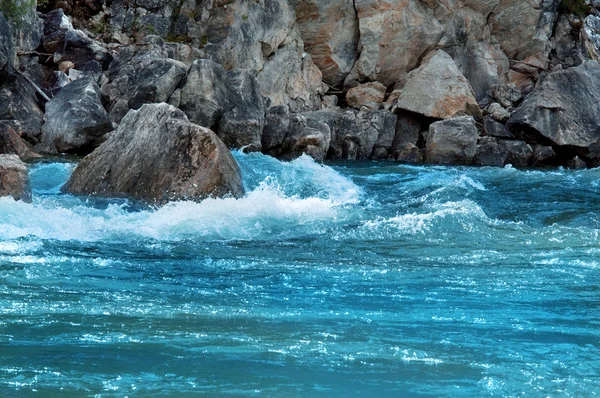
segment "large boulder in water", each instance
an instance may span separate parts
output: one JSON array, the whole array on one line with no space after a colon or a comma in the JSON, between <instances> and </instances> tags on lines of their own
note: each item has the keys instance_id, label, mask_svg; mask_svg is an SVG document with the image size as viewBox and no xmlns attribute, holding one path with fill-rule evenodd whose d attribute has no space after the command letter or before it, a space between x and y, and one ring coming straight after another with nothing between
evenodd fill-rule
<instances>
[{"instance_id":1,"label":"large boulder in water","mask_svg":"<svg viewBox=\"0 0 600 398\"><path fill-rule=\"evenodd\" d=\"M476 153L478 133L473 117L464 116L440 121L431 124L426 139L426 146L425 159L427 163L450 164L471 164Z\"/></svg>"},{"instance_id":2,"label":"large boulder in water","mask_svg":"<svg viewBox=\"0 0 600 398\"><path fill-rule=\"evenodd\" d=\"M87 154L95 147L106 133L112 131L112 124L101 102L100 95L100 89L94 80L87 78L82 78L65 86L46 106L46 112L42 129L42 136L41 143L37 149L47 153L64 153Z\"/></svg>"},{"instance_id":3,"label":"large boulder in water","mask_svg":"<svg viewBox=\"0 0 600 398\"><path fill-rule=\"evenodd\" d=\"M585 150L600 140L600 109L597 105L600 101L600 64L593 62L587 62L577 67L562 70L549 74L541 81L533 92L529 94L509 120L508 125L513 132L524 140L545 145L574 147Z\"/></svg>"},{"instance_id":4,"label":"large boulder in water","mask_svg":"<svg viewBox=\"0 0 600 398\"><path fill-rule=\"evenodd\" d=\"M31 190L29 184L28 173L26 165L22 162L18 156L14 155L0 155L0 197L5 196L11 196L16 200L21 200L25 202L31 202Z\"/></svg>"},{"instance_id":5,"label":"large boulder in water","mask_svg":"<svg viewBox=\"0 0 600 398\"><path fill-rule=\"evenodd\" d=\"M132 110L123 119L118 129L98 148L82 160L62 190L72 193L105 196L124 195L149 202L160 203L175 200L200 200L210 196L218 197L229 195L236 197L242 196L244 192L240 170L228 149L218 137L210 130L191 123L182 111L169 104L145 104L137 111Z\"/></svg>"}]
</instances>

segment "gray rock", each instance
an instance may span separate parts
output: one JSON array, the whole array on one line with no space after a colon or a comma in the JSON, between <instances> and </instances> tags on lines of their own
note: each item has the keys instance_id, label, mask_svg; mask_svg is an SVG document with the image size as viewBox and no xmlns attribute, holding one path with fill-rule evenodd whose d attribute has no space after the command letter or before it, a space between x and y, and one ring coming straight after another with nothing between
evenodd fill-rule
<instances>
[{"instance_id":1,"label":"gray rock","mask_svg":"<svg viewBox=\"0 0 600 398\"><path fill-rule=\"evenodd\" d=\"M42 129L42 137L40 145L36 147L40 152L51 153L63 153L86 154L99 144L104 134L112 131L112 124L105 110L102 106L100 98L100 89L93 79L83 78L69 84L62 89L56 97L46 104L46 112Z\"/></svg>"},{"instance_id":2,"label":"gray rock","mask_svg":"<svg viewBox=\"0 0 600 398\"><path fill-rule=\"evenodd\" d=\"M289 131L290 121L290 114L288 106L280 105L282 106L273 107L268 110L265 116L265 126L261 137L262 151L266 154L277 157L281 155L282 148L281 147L286 136Z\"/></svg>"},{"instance_id":3,"label":"gray rock","mask_svg":"<svg viewBox=\"0 0 600 398\"><path fill-rule=\"evenodd\" d=\"M494 103L490 104L486 109L487 112L492 119L498 122L504 123L505 122L509 119L510 115L510 113L503 107L499 104L494 102Z\"/></svg>"},{"instance_id":4,"label":"gray rock","mask_svg":"<svg viewBox=\"0 0 600 398\"><path fill-rule=\"evenodd\" d=\"M214 127L224 113L232 110L238 100L239 95L230 81L225 70L221 65L209 60L202 59L194 62L188 71L187 75L182 83L180 107L192 122L208 128ZM240 86L244 83L240 81Z\"/></svg>"},{"instance_id":5,"label":"gray rock","mask_svg":"<svg viewBox=\"0 0 600 398\"><path fill-rule=\"evenodd\" d=\"M533 148L533 164L537 166L546 164L549 160L556 156L555 152L551 146L535 145Z\"/></svg>"},{"instance_id":6,"label":"gray rock","mask_svg":"<svg viewBox=\"0 0 600 398\"><path fill-rule=\"evenodd\" d=\"M0 80L5 80L12 71L13 62L15 55L13 45L11 38L11 32L10 27L7 21L4 16L0 11Z\"/></svg>"},{"instance_id":7,"label":"gray rock","mask_svg":"<svg viewBox=\"0 0 600 398\"><path fill-rule=\"evenodd\" d=\"M583 30L582 28L581 35L583 44L583 48L587 57L592 60L600 61L600 17L595 15L588 15L584 21Z\"/></svg>"},{"instance_id":8,"label":"gray rock","mask_svg":"<svg viewBox=\"0 0 600 398\"><path fill-rule=\"evenodd\" d=\"M332 135L330 126L324 118L327 115L322 112L312 112L304 114L293 114L290 119L289 132L284 139L282 145L282 156L286 158L298 157L304 153L312 157L318 161L323 161L325 158L330 145Z\"/></svg>"},{"instance_id":9,"label":"gray rock","mask_svg":"<svg viewBox=\"0 0 600 398\"><path fill-rule=\"evenodd\" d=\"M21 200L25 202L31 202L32 198L31 191L29 184L28 174L26 165L21 161L17 155L0 155L0 197L7 196L11 196L16 200Z\"/></svg>"},{"instance_id":10,"label":"gray rock","mask_svg":"<svg viewBox=\"0 0 600 398\"><path fill-rule=\"evenodd\" d=\"M415 113L404 111L396 111L397 119L395 130L395 134L391 149L392 153L399 151L404 151L407 145L408 144L417 147L422 138L420 133L425 122L423 117Z\"/></svg>"},{"instance_id":11,"label":"gray rock","mask_svg":"<svg viewBox=\"0 0 600 398\"><path fill-rule=\"evenodd\" d=\"M118 123L130 109L137 109L146 103L158 103L167 102L186 74L187 66L182 62L168 57L172 54L170 48L159 39L158 44L150 38L143 46L132 46L124 48L119 55L110 65L108 73L109 82L101 87L103 102L109 112L111 120Z\"/></svg>"},{"instance_id":12,"label":"gray rock","mask_svg":"<svg viewBox=\"0 0 600 398\"><path fill-rule=\"evenodd\" d=\"M577 156L576 156L568 162L568 168L571 169L578 170L585 169L587 168L587 164L582 159Z\"/></svg>"},{"instance_id":13,"label":"gray rock","mask_svg":"<svg viewBox=\"0 0 600 398\"><path fill-rule=\"evenodd\" d=\"M418 163L423 163L423 155L421 150L415 145L407 142L404 146L394 152L394 159L399 162L404 163L411 163L409 164Z\"/></svg>"},{"instance_id":14,"label":"gray rock","mask_svg":"<svg viewBox=\"0 0 600 398\"><path fill-rule=\"evenodd\" d=\"M516 166L527 166L532 163L533 155L533 151L530 145L523 141L515 140L504 140L500 143L505 147L508 154L507 163Z\"/></svg>"},{"instance_id":15,"label":"gray rock","mask_svg":"<svg viewBox=\"0 0 600 398\"><path fill-rule=\"evenodd\" d=\"M262 148L261 138L265 122L265 110L259 83L253 75L247 71L236 70L227 74L228 80L236 91L236 95L228 100L235 104L230 110L226 110L218 121L218 127L216 133L228 147L233 148L247 147L248 151L260 151Z\"/></svg>"},{"instance_id":16,"label":"gray rock","mask_svg":"<svg viewBox=\"0 0 600 398\"><path fill-rule=\"evenodd\" d=\"M585 150L600 139L600 109L597 105L600 101L600 64L593 62L586 62L580 66L551 73L546 76L510 117L508 124L509 129L526 141L546 145L575 147Z\"/></svg>"},{"instance_id":17,"label":"gray rock","mask_svg":"<svg viewBox=\"0 0 600 398\"><path fill-rule=\"evenodd\" d=\"M67 183L62 189L66 192L102 196L125 195L153 203L163 203L174 200L200 200L210 196L216 197L229 195L239 197L245 194L239 168L228 149L212 131L189 122L183 112L168 104L146 104L136 111L130 111L122 121L118 129L98 148L82 160Z\"/></svg>"},{"instance_id":18,"label":"gray rock","mask_svg":"<svg viewBox=\"0 0 600 398\"><path fill-rule=\"evenodd\" d=\"M425 161L428 163L445 164L471 164L476 152L478 133L473 117L463 116L431 123L426 139Z\"/></svg>"},{"instance_id":19,"label":"gray rock","mask_svg":"<svg viewBox=\"0 0 600 398\"><path fill-rule=\"evenodd\" d=\"M483 137L477 145L476 153L474 159L474 164L481 166L486 166L501 167L505 165L508 157L508 153L505 147L501 145L497 139L493 137Z\"/></svg>"},{"instance_id":20,"label":"gray rock","mask_svg":"<svg viewBox=\"0 0 600 398\"><path fill-rule=\"evenodd\" d=\"M40 44L40 39L42 34L43 24L38 16L36 8L37 3L29 0L10 0L10 2L6 2L8 10L5 9L4 16L8 21L11 26L12 40L15 46L22 51L27 52L36 50Z\"/></svg>"},{"instance_id":21,"label":"gray rock","mask_svg":"<svg viewBox=\"0 0 600 398\"><path fill-rule=\"evenodd\" d=\"M490 93L492 98L501 105L505 108L513 107L519 103L523 98L521 91L517 89L514 84L506 84L504 85L492 85L490 88Z\"/></svg>"},{"instance_id":22,"label":"gray rock","mask_svg":"<svg viewBox=\"0 0 600 398\"><path fill-rule=\"evenodd\" d=\"M33 151L30 145L23 140L15 130L12 123L9 121L0 121L0 154L13 154L19 156L20 159L27 161L41 157L40 155Z\"/></svg>"},{"instance_id":23,"label":"gray rock","mask_svg":"<svg viewBox=\"0 0 600 398\"><path fill-rule=\"evenodd\" d=\"M22 76L8 78L0 87L0 120L10 121L16 132L22 137L33 144L38 143L41 133L41 128L43 116L43 112L36 98L36 93L28 82Z\"/></svg>"},{"instance_id":24,"label":"gray rock","mask_svg":"<svg viewBox=\"0 0 600 398\"><path fill-rule=\"evenodd\" d=\"M484 119L484 131L486 135L499 138L508 139L515 139L515 136L507 129L505 125L496 121L489 116L485 116Z\"/></svg>"}]
</instances>

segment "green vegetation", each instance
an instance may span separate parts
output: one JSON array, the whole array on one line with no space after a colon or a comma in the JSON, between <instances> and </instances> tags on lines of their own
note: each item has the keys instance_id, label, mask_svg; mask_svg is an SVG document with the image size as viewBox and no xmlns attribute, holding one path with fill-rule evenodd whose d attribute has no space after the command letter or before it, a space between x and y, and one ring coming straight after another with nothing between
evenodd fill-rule
<instances>
[{"instance_id":1,"label":"green vegetation","mask_svg":"<svg viewBox=\"0 0 600 398\"><path fill-rule=\"evenodd\" d=\"M586 4L585 0L561 0L559 7L559 12L566 14L572 14L581 17L587 16L590 12L589 6Z\"/></svg>"},{"instance_id":2,"label":"green vegetation","mask_svg":"<svg viewBox=\"0 0 600 398\"><path fill-rule=\"evenodd\" d=\"M28 11L36 6L36 0L0 0L0 10L7 19L14 24L18 26L22 23L22 18L26 15Z\"/></svg>"},{"instance_id":3,"label":"green vegetation","mask_svg":"<svg viewBox=\"0 0 600 398\"><path fill-rule=\"evenodd\" d=\"M167 42L182 43L190 43L193 39L186 35L176 35L172 33L171 32L168 36L167 34L166 40Z\"/></svg>"}]
</instances>

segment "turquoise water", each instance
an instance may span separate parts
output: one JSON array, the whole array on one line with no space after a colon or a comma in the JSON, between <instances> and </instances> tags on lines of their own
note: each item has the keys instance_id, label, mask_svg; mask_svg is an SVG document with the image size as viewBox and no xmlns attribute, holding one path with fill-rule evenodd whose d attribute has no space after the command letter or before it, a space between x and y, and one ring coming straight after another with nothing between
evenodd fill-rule
<instances>
[{"instance_id":1,"label":"turquoise water","mask_svg":"<svg viewBox=\"0 0 600 398\"><path fill-rule=\"evenodd\" d=\"M484 168L415 167L390 163L341 163L322 166L305 157L286 163L258 154L237 154L248 192L246 198L175 203L153 210L121 200L95 200L60 194L59 189L75 166L70 163L38 163L32 167L33 205L0 198L0 396L189 396L199 393L223 396L323 397L553 396L586 397L600 394L600 170L528 170Z\"/></svg>"}]
</instances>

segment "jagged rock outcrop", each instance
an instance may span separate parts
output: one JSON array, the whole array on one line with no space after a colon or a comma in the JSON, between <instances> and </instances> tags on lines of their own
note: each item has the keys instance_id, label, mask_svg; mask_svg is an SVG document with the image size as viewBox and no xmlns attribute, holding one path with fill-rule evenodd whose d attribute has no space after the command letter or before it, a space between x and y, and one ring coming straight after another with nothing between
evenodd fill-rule
<instances>
[{"instance_id":1,"label":"jagged rock outcrop","mask_svg":"<svg viewBox=\"0 0 600 398\"><path fill-rule=\"evenodd\" d=\"M221 65L215 62L205 59L201 59L194 62L189 69L185 78L182 83L179 108L184 111L191 122L195 123L208 128L213 128L224 113L232 109L237 99L238 94L228 78L227 73Z\"/></svg>"},{"instance_id":2,"label":"jagged rock outcrop","mask_svg":"<svg viewBox=\"0 0 600 398\"><path fill-rule=\"evenodd\" d=\"M21 76L7 78L0 86L0 120L10 124L11 127L22 137L33 144L38 144L41 133L41 128L43 116L43 111L36 97L36 93L29 83Z\"/></svg>"},{"instance_id":3,"label":"jagged rock outcrop","mask_svg":"<svg viewBox=\"0 0 600 398\"><path fill-rule=\"evenodd\" d=\"M264 101L261 93L260 84L253 74L248 71L242 70L237 70L228 72L227 77L237 94L234 100L232 108L225 111L219 121L216 133L229 148L240 148L245 147L249 151L260 151L262 148L261 138L265 124L265 112Z\"/></svg>"},{"instance_id":4,"label":"jagged rock outcrop","mask_svg":"<svg viewBox=\"0 0 600 398\"><path fill-rule=\"evenodd\" d=\"M65 86L46 106L41 142L36 148L39 152L52 153L69 153L86 155L99 145L104 135L112 130L112 123L101 103L99 87L92 78L82 78Z\"/></svg>"},{"instance_id":5,"label":"jagged rock outcrop","mask_svg":"<svg viewBox=\"0 0 600 398\"><path fill-rule=\"evenodd\" d=\"M53 54L53 59L56 64L63 62L69 61L73 63L75 68L80 69L90 61L94 60L107 67L114 57L109 51L98 42L89 38L83 31L74 29L69 18L64 13L62 9L58 9L43 15L44 25L44 34L42 38L42 47L45 52Z\"/></svg>"},{"instance_id":6,"label":"jagged rock outcrop","mask_svg":"<svg viewBox=\"0 0 600 398\"><path fill-rule=\"evenodd\" d=\"M476 153L477 145L478 132L473 118L469 116L461 116L432 123L425 138L426 142L425 161L429 163L442 164L471 164Z\"/></svg>"},{"instance_id":7,"label":"jagged rock outcrop","mask_svg":"<svg viewBox=\"0 0 600 398\"><path fill-rule=\"evenodd\" d=\"M101 87L103 99L112 121L119 122L130 109L139 109L144 103L156 103L167 102L175 91L186 74L187 66L181 61L171 58L174 54L171 48L158 37L148 37L142 46L131 46L124 48L110 65L108 72L109 82Z\"/></svg>"},{"instance_id":8,"label":"jagged rock outcrop","mask_svg":"<svg viewBox=\"0 0 600 398\"><path fill-rule=\"evenodd\" d=\"M14 49L11 38L11 33L9 24L4 15L0 11L0 80L6 79L12 70L15 55L14 53Z\"/></svg>"},{"instance_id":9,"label":"jagged rock outcrop","mask_svg":"<svg viewBox=\"0 0 600 398\"><path fill-rule=\"evenodd\" d=\"M408 75L406 83L400 92L398 101L395 108L420 114L430 118L445 119L461 115L479 115L479 107L467 79L463 76L450 56L442 50L438 50L418 68L413 71Z\"/></svg>"},{"instance_id":10,"label":"jagged rock outcrop","mask_svg":"<svg viewBox=\"0 0 600 398\"><path fill-rule=\"evenodd\" d=\"M0 155L0 197L7 196L11 196L16 200L21 200L25 202L31 202L32 198L27 169L26 165L15 155Z\"/></svg>"},{"instance_id":11,"label":"jagged rock outcrop","mask_svg":"<svg viewBox=\"0 0 600 398\"><path fill-rule=\"evenodd\" d=\"M593 62L586 62L580 66L548 74L532 93L528 95L509 120L508 126L517 136L529 142L555 146L563 146L575 148L585 154L587 148L600 140L600 109L597 105L600 101L600 64Z\"/></svg>"},{"instance_id":12,"label":"jagged rock outcrop","mask_svg":"<svg viewBox=\"0 0 600 398\"><path fill-rule=\"evenodd\" d=\"M118 129L99 147L81 161L62 190L69 193L103 196L116 196L123 195L153 203L162 203L175 200L200 200L210 196L226 196L241 197L244 193L240 171L229 150L213 132L190 122L182 111L168 104L145 104L138 111L132 110L123 119Z\"/></svg>"}]
</instances>

